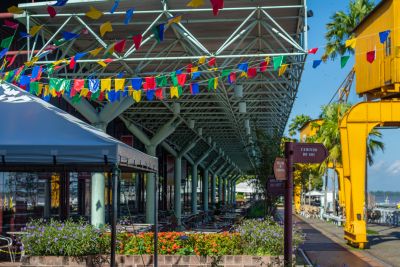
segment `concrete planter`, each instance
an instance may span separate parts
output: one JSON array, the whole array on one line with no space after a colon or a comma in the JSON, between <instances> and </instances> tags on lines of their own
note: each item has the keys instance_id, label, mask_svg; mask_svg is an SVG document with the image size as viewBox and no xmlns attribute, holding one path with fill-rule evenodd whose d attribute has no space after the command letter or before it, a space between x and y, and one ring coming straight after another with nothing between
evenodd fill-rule
<instances>
[{"instance_id":1,"label":"concrete planter","mask_svg":"<svg viewBox=\"0 0 400 267\"><path fill-rule=\"evenodd\" d=\"M168 255L158 255L158 263L159 267L190 267L205 266L209 267L214 266L239 267L256 267L260 266L277 267L283 266L283 256L255 256L239 255L233 256L229 255L217 257L188 256ZM71 257L41 256L28 256L23 259L21 267L35 266L42 267L61 267L65 266L67 267L102 266L106 267L110 265L106 261L107 257L95 257L91 256L79 258ZM153 255L117 255L116 260L117 267L136 267L153 266Z\"/></svg>"}]
</instances>

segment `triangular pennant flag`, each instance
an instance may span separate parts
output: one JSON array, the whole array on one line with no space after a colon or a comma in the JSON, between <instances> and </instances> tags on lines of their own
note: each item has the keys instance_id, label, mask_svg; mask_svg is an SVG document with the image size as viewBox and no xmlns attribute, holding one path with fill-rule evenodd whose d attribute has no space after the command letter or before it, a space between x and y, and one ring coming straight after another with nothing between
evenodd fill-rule
<instances>
[{"instance_id":1,"label":"triangular pennant flag","mask_svg":"<svg viewBox=\"0 0 400 267\"><path fill-rule=\"evenodd\" d=\"M83 89L81 88L84 88L85 80L83 79L75 79L74 81L73 90L77 92L79 92Z\"/></svg>"},{"instance_id":2,"label":"triangular pennant flag","mask_svg":"<svg viewBox=\"0 0 400 267\"><path fill-rule=\"evenodd\" d=\"M129 9L126 12L125 18L124 20L124 24L127 25L129 24L133 16L135 9L133 8Z\"/></svg>"},{"instance_id":3,"label":"triangular pennant flag","mask_svg":"<svg viewBox=\"0 0 400 267\"><path fill-rule=\"evenodd\" d=\"M19 34L21 38L30 38L31 36L31 35L25 32L21 31L20 30Z\"/></svg>"},{"instance_id":4,"label":"triangular pennant flag","mask_svg":"<svg viewBox=\"0 0 400 267\"><path fill-rule=\"evenodd\" d=\"M186 5L189 7L194 7L194 8L202 6L205 4L204 1L205 0L192 0Z\"/></svg>"},{"instance_id":5,"label":"triangular pennant flag","mask_svg":"<svg viewBox=\"0 0 400 267\"><path fill-rule=\"evenodd\" d=\"M156 87L155 78L156 77L145 77L146 85L146 89L154 89Z\"/></svg>"},{"instance_id":6,"label":"triangular pennant flag","mask_svg":"<svg viewBox=\"0 0 400 267\"><path fill-rule=\"evenodd\" d=\"M318 48L312 48L308 50L308 54L316 54L318 50Z\"/></svg>"},{"instance_id":7,"label":"triangular pennant flag","mask_svg":"<svg viewBox=\"0 0 400 267\"><path fill-rule=\"evenodd\" d=\"M216 90L218 86L218 77L215 77L214 80L214 90Z\"/></svg>"},{"instance_id":8,"label":"triangular pennant flag","mask_svg":"<svg viewBox=\"0 0 400 267\"><path fill-rule=\"evenodd\" d=\"M100 48L97 48L93 50L89 51L89 53L93 56L97 56L102 49L104 48L102 47L98 47Z\"/></svg>"},{"instance_id":9,"label":"triangular pennant flag","mask_svg":"<svg viewBox=\"0 0 400 267\"><path fill-rule=\"evenodd\" d=\"M25 65L28 67L30 67L34 65L34 63L38 61L40 59L38 57L34 57L30 60L32 61L25 62Z\"/></svg>"},{"instance_id":10,"label":"triangular pennant flag","mask_svg":"<svg viewBox=\"0 0 400 267\"><path fill-rule=\"evenodd\" d=\"M64 31L62 33L63 38L67 41L73 39L77 38L81 35L75 33Z\"/></svg>"},{"instance_id":11,"label":"triangular pennant flag","mask_svg":"<svg viewBox=\"0 0 400 267\"><path fill-rule=\"evenodd\" d=\"M25 75L21 75L19 81L20 86L25 86L29 84L31 79L30 78L29 76Z\"/></svg>"},{"instance_id":12,"label":"triangular pennant flag","mask_svg":"<svg viewBox=\"0 0 400 267\"><path fill-rule=\"evenodd\" d=\"M15 14L20 14L24 13L24 10L21 9L14 5L10 7L6 10L10 13Z\"/></svg>"},{"instance_id":13,"label":"triangular pennant flag","mask_svg":"<svg viewBox=\"0 0 400 267\"><path fill-rule=\"evenodd\" d=\"M143 36L142 38L142 34L138 34L138 35L133 36L133 39L132 37L135 47L136 51L139 50L142 40Z\"/></svg>"},{"instance_id":14,"label":"triangular pennant flag","mask_svg":"<svg viewBox=\"0 0 400 267\"><path fill-rule=\"evenodd\" d=\"M248 79L249 78L253 78L257 76L257 68L253 67L254 68L249 68L247 72Z\"/></svg>"},{"instance_id":15,"label":"triangular pennant flag","mask_svg":"<svg viewBox=\"0 0 400 267\"><path fill-rule=\"evenodd\" d=\"M178 86L178 81L177 77L176 72L172 72L170 75L170 78L172 82L173 86Z\"/></svg>"},{"instance_id":16,"label":"triangular pennant flag","mask_svg":"<svg viewBox=\"0 0 400 267\"><path fill-rule=\"evenodd\" d=\"M78 53L74 56L76 61L80 59L86 55L87 55L88 52L82 52Z\"/></svg>"},{"instance_id":17,"label":"triangular pennant flag","mask_svg":"<svg viewBox=\"0 0 400 267\"><path fill-rule=\"evenodd\" d=\"M184 73L182 74L177 75L178 83L180 86L184 86L186 81L186 74Z\"/></svg>"},{"instance_id":18,"label":"triangular pennant flag","mask_svg":"<svg viewBox=\"0 0 400 267\"><path fill-rule=\"evenodd\" d=\"M367 60L369 63L373 63L375 59L376 55L376 51L374 50L367 52L366 56Z\"/></svg>"},{"instance_id":19,"label":"triangular pennant flag","mask_svg":"<svg viewBox=\"0 0 400 267\"><path fill-rule=\"evenodd\" d=\"M108 21L104 23L100 26L100 34L102 38L105 34L105 33L110 32L114 31L113 30L112 25L110 21Z\"/></svg>"},{"instance_id":20,"label":"triangular pennant flag","mask_svg":"<svg viewBox=\"0 0 400 267\"><path fill-rule=\"evenodd\" d=\"M33 37L34 36L38 33L43 26L44 25L34 25L36 26L32 26L29 31L29 35Z\"/></svg>"},{"instance_id":21,"label":"triangular pennant flag","mask_svg":"<svg viewBox=\"0 0 400 267\"><path fill-rule=\"evenodd\" d=\"M114 79L115 91L123 91L124 89L125 83L125 79Z\"/></svg>"},{"instance_id":22,"label":"triangular pennant flag","mask_svg":"<svg viewBox=\"0 0 400 267\"><path fill-rule=\"evenodd\" d=\"M100 96L101 93L99 89L98 91L94 92L91 92L91 98L89 99L94 100L98 100Z\"/></svg>"},{"instance_id":23,"label":"triangular pennant flag","mask_svg":"<svg viewBox=\"0 0 400 267\"><path fill-rule=\"evenodd\" d=\"M228 77L228 81L231 85L232 84L236 82L236 74L235 72L231 72Z\"/></svg>"},{"instance_id":24,"label":"triangular pennant flag","mask_svg":"<svg viewBox=\"0 0 400 267\"><path fill-rule=\"evenodd\" d=\"M215 78L212 78L208 80L208 89L209 91L213 89L214 89L214 82Z\"/></svg>"},{"instance_id":25,"label":"triangular pennant flag","mask_svg":"<svg viewBox=\"0 0 400 267\"><path fill-rule=\"evenodd\" d=\"M65 92L63 91L68 92L70 91L71 81L70 79L61 79L60 87L60 91Z\"/></svg>"},{"instance_id":26,"label":"triangular pennant flag","mask_svg":"<svg viewBox=\"0 0 400 267\"><path fill-rule=\"evenodd\" d=\"M133 78L131 81L131 83L132 87L136 90L140 90L142 85L142 80L143 82L142 78Z\"/></svg>"},{"instance_id":27,"label":"triangular pennant flag","mask_svg":"<svg viewBox=\"0 0 400 267\"><path fill-rule=\"evenodd\" d=\"M90 92L95 93L99 91L100 85L100 80L98 79L89 79L88 81L88 85Z\"/></svg>"},{"instance_id":28,"label":"triangular pennant flag","mask_svg":"<svg viewBox=\"0 0 400 267\"><path fill-rule=\"evenodd\" d=\"M193 65L192 64L188 64L186 67L186 72L190 74L191 74L193 67Z\"/></svg>"},{"instance_id":29,"label":"triangular pennant flag","mask_svg":"<svg viewBox=\"0 0 400 267\"><path fill-rule=\"evenodd\" d=\"M213 12L214 16L218 15L220 9L223 9L224 5L224 0L210 0L211 4L213 8Z\"/></svg>"},{"instance_id":30,"label":"triangular pennant flag","mask_svg":"<svg viewBox=\"0 0 400 267\"><path fill-rule=\"evenodd\" d=\"M9 60L9 65L8 63L7 67L11 67L13 64L18 54L16 54L18 53L14 54L12 58Z\"/></svg>"},{"instance_id":31,"label":"triangular pennant flag","mask_svg":"<svg viewBox=\"0 0 400 267\"><path fill-rule=\"evenodd\" d=\"M101 92L108 91L112 90L111 89L111 79L109 78L105 78L107 79L101 79Z\"/></svg>"},{"instance_id":32,"label":"triangular pennant flag","mask_svg":"<svg viewBox=\"0 0 400 267\"><path fill-rule=\"evenodd\" d=\"M0 44L0 47L3 48L9 48L13 40L14 36L9 36L11 37L8 37L2 40Z\"/></svg>"},{"instance_id":33,"label":"triangular pennant flag","mask_svg":"<svg viewBox=\"0 0 400 267\"><path fill-rule=\"evenodd\" d=\"M248 62L243 62L245 63L239 63L237 67L238 69L244 71L242 72L247 72L248 70Z\"/></svg>"},{"instance_id":34,"label":"triangular pennant flag","mask_svg":"<svg viewBox=\"0 0 400 267\"><path fill-rule=\"evenodd\" d=\"M65 6L68 1L69 0L57 0L55 4L51 5L54 6Z\"/></svg>"},{"instance_id":35,"label":"triangular pennant flag","mask_svg":"<svg viewBox=\"0 0 400 267\"><path fill-rule=\"evenodd\" d=\"M133 95L132 96L136 103L140 102L141 98L141 95L142 91L140 90L135 90L137 91L133 91Z\"/></svg>"},{"instance_id":36,"label":"triangular pennant flag","mask_svg":"<svg viewBox=\"0 0 400 267\"><path fill-rule=\"evenodd\" d=\"M153 28L154 37L155 37L158 42L162 42L164 39L164 30L165 24L160 24L154 27Z\"/></svg>"},{"instance_id":37,"label":"triangular pennant flag","mask_svg":"<svg viewBox=\"0 0 400 267\"><path fill-rule=\"evenodd\" d=\"M98 64L104 68L108 66L107 65L103 60L100 60L96 62L98 63Z\"/></svg>"},{"instance_id":38,"label":"triangular pennant flag","mask_svg":"<svg viewBox=\"0 0 400 267\"><path fill-rule=\"evenodd\" d=\"M154 98L154 90L147 90L146 92L146 96L147 100L152 101Z\"/></svg>"},{"instance_id":39,"label":"triangular pennant flag","mask_svg":"<svg viewBox=\"0 0 400 267\"><path fill-rule=\"evenodd\" d=\"M11 21L6 19L4 22L4 26L11 28L15 30L17 30L17 29L19 25L18 23Z\"/></svg>"},{"instance_id":40,"label":"triangular pennant flag","mask_svg":"<svg viewBox=\"0 0 400 267\"><path fill-rule=\"evenodd\" d=\"M198 83L191 83L190 86L191 94L194 95L198 94L199 92L199 87Z\"/></svg>"},{"instance_id":41,"label":"triangular pennant flag","mask_svg":"<svg viewBox=\"0 0 400 267\"><path fill-rule=\"evenodd\" d=\"M271 60L273 60L273 64L274 68L275 71L279 69L281 66L283 62L283 56L276 56Z\"/></svg>"},{"instance_id":42,"label":"triangular pennant flag","mask_svg":"<svg viewBox=\"0 0 400 267\"><path fill-rule=\"evenodd\" d=\"M385 43L391 31L390 30L386 30L386 31L379 32L380 43L383 43L381 44Z\"/></svg>"},{"instance_id":43,"label":"triangular pennant flag","mask_svg":"<svg viewBox=\"0 0 400 267\"><path fill-rule=\"evenodd\" d=\"M343 69L347 63L350 57L351 56L342 56L341 59L341 68Z\"/></svg>"},{"instance_id":44,"label":"triangular pennant flag","mask_svg":"<svg viewBox=\"0 0 400 267\"><path fill-rule=\"evenodd\" d=\"M208 60L208 64L210 67L215 65L216 63L216 59L214 56L213 58L210 58L209 62Z\"/></svg>"},{"instance_id":45,"label":"triangular pennant flag","mask_svg":"<svg viewBox=\"0 0 400 267\"><path fill-rule=\"evenodd\" d=\"M54 7L50 6L47 6L47 11L51 18L55 17L57 13Z\"/></svg>"},{"instance_id":46,"label":"triangular pennant flag","mask_svg":"<svg viewBox=\"0 0 400 267\"><path fill-rule=\"evenodd\" d=\"M288 64L282 64L280 68L279 69L278 76L282 76L286 71L288 66Z\"/></svg>"},{"instance_id":47,"label":"triangular pennant flag","mask_svg":"<svg viewBox=\"0 0 400 267\"><path fill-rule=\"evenodd\" d=\"M113 5L110 11L111 15L112 14L115 12L119 5L119 0L115 0Z\"/></svg>"},{"instance_id":48,"label":"triangular pennant flag","mask_svg":"<svg viewBox=\"0 0 400 267\"><path fill-rule=\"evenodd\" d=\"M203 56L199 58L198 63L200 64L204 64L206 62L206 58L207 57Z\"/></svg>"},{"instance_id":49,"label":"triangular pennant flag","mask_svg":"<svg viewBox=\"0 0 400 267\"><path fill-rule=\"evenodd\" d=\"M170 88L170 97L171 99L175 97L178 98L179 98L178 87L172 86Z\"/></svg>"},{"instance_id":50,"label":"triangular pennant flag","mask_svg":"<svg viewBox=\"0 0 400 267\"><path fill-rule=\"evenodd\" d=\"M72 69L70 70L74 69L76 63L74 55L73 57L71 57L69 65L69 69Z\"/></svg>"},{"instance_id":51,"label":"triangular pennant flag","mask_svg":"<svg viewBox=\"0 0 400 267\"><path fill-rule=\"evenodd\" d=\"M122 53L124 51L126 43L126 40L122 40L114 44L114 50L119 53Z\"/></svg>"},{"instance_id":52,"label":"triangular pennant flag","mask_svg":"<svg viewBox=\"0 0 400 267\"><path fill-rule=\"evenodd\" d=\"M267 69L268 63L264 61L262 62L261 62L259 67L261 68L259 68L260 72L265 72Z\"/></svg>"},{"instance_id":53,"label":"triangular pennant flag","mask_svg":"<svg viewBox=\"0 0 400 267\"><path fill-rule=\"evenodd\" d=\"M191 69L190 73L197 72L198 70L198 66L193 66ZM190 63L190 65L191 65L191 64Z\"/></svg>"},{"instance_id":54,"label":"triangular pennant flag","mask_svg":"<svg viewBox=\"0 0 400 267\"><path fill-rule=\"evenodd\" d=\"M32 70L31 78L33 81L38 80L40 79L42 71L42 66L34 66Z\"/></svg>"},{"instance_id":55,"label":"triangular pennant flag","mask_svg":"<svg viewBox=\"0 0 400 267\"><path fill-rule=\"evenodd\" d=\"M157 87L163 87L167 86L167 77L163 75L159 76L158 77L157 75L156 80Z\"/></svg>"},{"instance_id":56,"label":"triangular pennant flag","mask_svg":"<svg viewBox=\"0 0 400 267\"><path fill-rule=\"evenodd\" d=\"M1 59L5 56L8 51L8 48L5 48L1 50L0 53L0 59Z\"/></svg>"},{"instance_id":57,"label":"triangular pennant flag","mask_svg":"<svg viewBox=\"0 0 400 267\"><path fill-rule=\"evenodd\" d=\"M192 78L193 80L199 77L200 77L201 73L197 71L196 72L192 72Z\"/></svg>"},{"instance_id":58,"label":"triangular pennant flag","mask_svg":"<svg viewBox=\"0 0 400 267\"><path fill-rule=\"evenodd\" d=\"M90 6L90 10L88 12L87 11L85 15L90 18L96 20L103 16L103 13L97 9L92 6Z\"/></svg>"},{"instance_id":59,"label":"triangular pennant flag","mask_svg":"<svg viewBox=\"0 0 400 267\"><path fill-rule=\"evenodd\" d=\"M355 49L356 45L356 40L358 39L354 38L352 38L345 41L345 47L349 47L353 49Z\"/></svg>"},{"instance_id":60,"label":"triangular pennant flag","mask_svg":"<svg viewBox=\"0 0 400 267\"><path fill-rule=\"evenodd\" d=\"M221 77L223 78L229 76L232 71L233 70L228 69L224 69L223 71L222 69Z\"/></svg>"},{"instance_id":61,"label":"triangular pennant flag","mask_svg":"<svg viewBox=\"0 0 400 267\"><path fill-rule=\"evenodd\" d=\"M315 69L316 68L322 63L322 60L314 60L313 63L312 67Z\"/></svg>"},{"instance_id":62,"label":"triangular pennant flag","mask_svg":"<svg viewBox=\"0 0 400 267\"><path fill-rule=\"evenodd\" d=\"M167 26L169 26L174 23L178 24L179 23L180 23L182 16L180 15L178 16L176 16L169 19L167 23Z\"/></svg>"}]
</instances>

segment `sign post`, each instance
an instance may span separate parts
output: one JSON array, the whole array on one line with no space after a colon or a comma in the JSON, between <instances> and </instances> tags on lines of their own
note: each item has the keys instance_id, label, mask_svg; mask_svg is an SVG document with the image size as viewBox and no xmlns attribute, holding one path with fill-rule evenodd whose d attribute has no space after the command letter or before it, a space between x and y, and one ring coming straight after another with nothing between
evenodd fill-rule
<instances>
[{"instance_id":1,"label":"sign post","mask_svg":"<svg viewBox=\"0 0 400 267\"><path fill-rule=\"evenodd\" d=\"M274 164L274 173L276 180L286 180L287 178L287 168L286 159L284 158L276 158Z\"/></svg>"},{"instance_id":2,"label":"sign post","mask_svg":"<svg viewBox=\"0 0 400 267\"><path fill-rule=\"evenodd\" d=\"M328 152L323 144L315 143L301 143L285 142L285 154L287 166L287 175L285 195L284 225L284 256L285 266L292 266L292 233L293 229L292 216L293 186L293 179L294 163L321 163L325 160L328 155Z\"/></svg>"}]
</instances>

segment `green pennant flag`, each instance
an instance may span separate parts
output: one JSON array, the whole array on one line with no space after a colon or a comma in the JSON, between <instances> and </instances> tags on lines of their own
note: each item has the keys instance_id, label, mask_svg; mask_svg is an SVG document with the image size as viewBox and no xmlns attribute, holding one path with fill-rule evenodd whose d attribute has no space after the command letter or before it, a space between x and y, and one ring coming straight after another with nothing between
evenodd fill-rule
<instances>
[{"instance_id":1,"label":"green pennant flag","mask_svg":"<svg viewBox=\"0 0 400 267\"><path fill-rule=\"evenodd\" d=\"M13 40L14 36L9 36L11 37L6 38L1 41L0 47L5 48L9 48Z\"/></svg>"},{"instance_id":2,"label":"green pennant flag","mask_svg":"<svg viewBox=\"0 0 400 267\"><path fill-rule=\"evenodd\" d=\"M182 94L183 90L182 86L178 86L178 96L180 97Z\"/></svg>"},{"instance_id":3,"label":"green pennant flag","mask_svg":"<svg viewBox=\"0 0 400 267\"><path fill-rule=\"evenodd\" d=\"M80 94L76 94L73 98L72 96L71 102L74 104L76 104L80 102L81 100Z\"/></svg>"},{"instance_id":4,"label":"green pennant flag","mask_svg":"<svg viewBox=\"0 0 400 267\"><path fill-rule=\"evenodd\" d=\"M8 81L6 82L11 82L13 79L15 75L15 71L17 70L11 70L13 71L9 71L8 73L4 78L4 80Z\"/></svg>"},{"instance_id":5,"label":"green pennant flag","mask_svg":"<svg viewBox=\"0 0 400 267\"><path fill-rule=\"evenodd\" d=\"M225 69L223 70L222 71L221 77L222 75L222 77L226 77L229 76L232 71L231 69Z\"/></svg>"},{"instance_id":6,"label":"green pennant flag","mask_svg":"<svg viewBox=\"0 0 400 267\"><path fill-rule=\"evenodd\" d=\"M48 64L46 70L47 68L47 72L49 75L53 74L54 70L54 65L52 64Z\"/></svg>"},{"instance_id":7,"label":"green pennant flag","mask_svg":"<svg viewBox=\"0 0 400 267\"><path fill-rule=\"evenodd\" d=\"M273 63L274 69L275 71L279 69L283 62L284 58L284 56L276 56L274 57L273 58Z\"/></svg>"},{"instance_id":8,"label":"green pennant flag","mask_svg":"<svg viewBox=\"0 0 400 267\"><path fill-rule=\"evenodd\" d=\"M70 90L71 84L71 80L67 79L59 79L61 80L60 85L60 91L65 90L65 92L69 92Z\"/></svg>"},{"instance_id":9,"label":"green pennant flag","mask_svg":"<svg viewBox=\"0 0 400 267\"><path fill-rule=\"evenodd\" d=\"M178 80L175 72L172 72L170 75L170 76L173 86L178 86Z\"/></svg>"},{"instance_id":10,"label":"green pennant flag","mask_svg":"<svg viewBox=\"0 0 400 267\"><path fill-rule=\"evenodd\" d=\"M63 87L62 89L62 84L64 79L52 78L50 78L49 85L49 90L53 90L53 89L58 92L62 91Z\"/></svg>"},{"instance_id":11,"label":"green pennant flag","mask_svg":"<svg viewBox=\"0 0 400 267\"><path fill-rule=\"evenodd\" d=\"M102 91L98 90L96 92L91 94L91 100L97 100L99 98L100 94L100 92Z\"/></svg>"},{"instance_id":12,"label":"green pennant flag","mask_svg":"<svg viewBox=\"0 0 400 267\"><path fill-rule=\"evenodd\" d=\"M29 87L30 89L30 93L33 94L37 95L39 90L39 82L31 82Z\"/></svg>"},{"instance_id":13,"label":"green pennant flag","mask_svg":"<svg viewBox=\"0 0 400 267\"><path fill-rule=\"evenodd\" d=\"M157 87L163 87L167 86L167 77L163 75L162 76L158 76L156 77L156 81Z\"/></svg>"},{"instance_id":14,"label":"green pennant flag","mask_svg":"<svg viewBox=\"0 0 400 267\"><path fill-rule=\"evenodd\" d=\"M342 56L341 59L341 68L343 69L347 63L350 57L351 56Z\"/></svg>"},{"instance_id":15,"label":"green pennant flag","mask_svg":"<svg viewBox=\"0 0 400 267\"><path fill-rule=\"evenodd\" d=\"M215 78L212 78L208 80L208 90L210 91L214 90L214 82Z\"/></svg>"}]
</instances>

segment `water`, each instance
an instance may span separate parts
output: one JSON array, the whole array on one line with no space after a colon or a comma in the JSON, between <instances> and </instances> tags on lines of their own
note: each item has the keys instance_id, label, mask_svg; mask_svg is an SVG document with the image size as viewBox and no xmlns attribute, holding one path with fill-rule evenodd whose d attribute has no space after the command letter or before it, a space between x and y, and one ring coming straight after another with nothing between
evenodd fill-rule
<instances>
[{"instance_id":1,"label":"water","mask_svg":"<svg viewBox=\"0 0 400 267\"><path fill-rule=\"evenodd\" d=\"M375 202L378 203L385 203L386 197L388 198L390 204L396 204L400 202L400 193L398 192L394 193L390 193L380 194L373 193L373 194L375 197Z\"/></svg>"}]
</instances>

